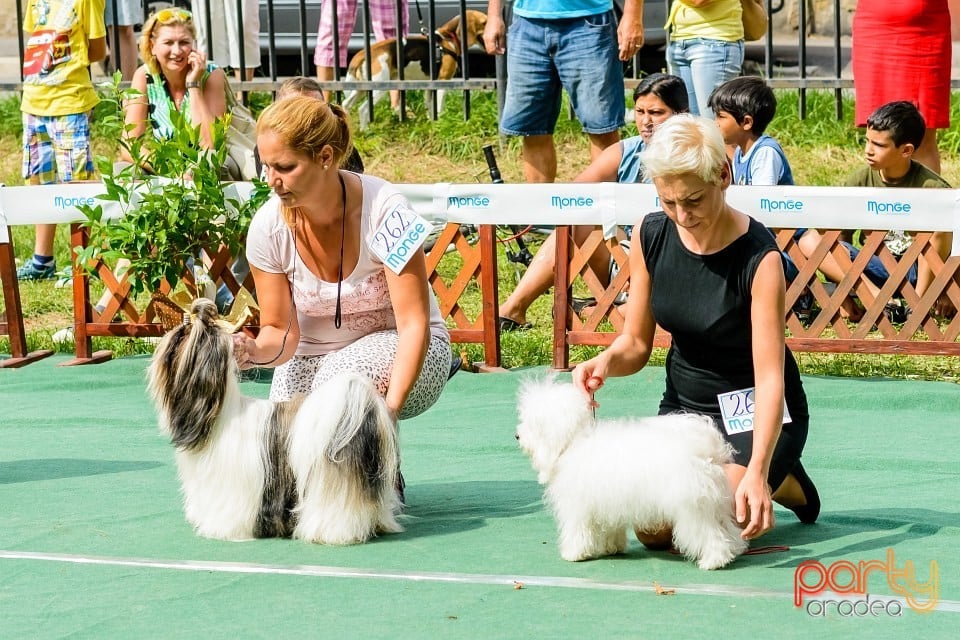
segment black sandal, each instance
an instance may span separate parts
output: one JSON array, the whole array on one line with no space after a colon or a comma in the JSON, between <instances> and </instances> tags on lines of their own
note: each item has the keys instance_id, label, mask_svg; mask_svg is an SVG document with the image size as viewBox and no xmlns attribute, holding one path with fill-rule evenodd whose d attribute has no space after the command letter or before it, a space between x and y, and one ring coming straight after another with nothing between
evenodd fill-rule
<instances>
[{"instance_id":1,"label":"black sandal","mask_svg":"<svg viewBox=\"0 0 960 640\"><path fill-rule=\"evenodd\" d=\"M815 523L820 513L821 505L819 494L814 484L807 474L800 461L798 460L791 473L797 481L801 488L806 500L806 504L798 506L787 507L794 512L802 523L809 524Z\"/></svg>"},{"instance_id":2,"label":"black sandal","mask_svg":"<svg viewBox=\"0 0 960 640\"><path fill-rule=\"evenodd\" d=\"M572 297L571 300L571 306L576 314L578 316L582 316L585 309L596 306L597 302L595 298L591 297L583 298Z\"/></svg>"},{"instance_id":3,"label":"black sandal","mask_svg":"<svg viewBox=\"0 0 960 640\"><path fill-rule=\"evenodd\" d=\"M512 319L505 317L499 317L499 329L501 333L522 330L532 329L533 325L529 323L524 323L522 324Z\"/></svg>"}]
</instances>

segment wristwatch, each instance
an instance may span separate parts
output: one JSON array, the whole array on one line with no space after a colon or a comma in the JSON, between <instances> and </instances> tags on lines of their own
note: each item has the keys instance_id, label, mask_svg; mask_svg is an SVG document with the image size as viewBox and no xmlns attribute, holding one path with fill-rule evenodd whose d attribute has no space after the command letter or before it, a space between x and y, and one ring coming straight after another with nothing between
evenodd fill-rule
<instances>
[{"instance_id":1,"label":"wristwatch","mask_svg":"<svg viewBox=\"0 0 960 640\"><path fill-rule=\"evenodd\" d=\"M194 88L198 89L202 88L200 82L196 81L190 81L186 82L186 89L194 89Z\"/></svg>"}]
</instances>

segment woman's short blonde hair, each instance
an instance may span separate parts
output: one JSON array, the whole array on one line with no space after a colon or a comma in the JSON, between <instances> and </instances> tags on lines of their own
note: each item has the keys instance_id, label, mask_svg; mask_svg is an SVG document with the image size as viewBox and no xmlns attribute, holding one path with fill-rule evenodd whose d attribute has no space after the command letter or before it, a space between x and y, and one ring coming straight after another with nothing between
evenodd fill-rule
<instances>
[{"instance_id":1,"label":"woman's short blonde hair","mask_svg":"<svg viewBox=\"0 0 960 640\"><path fill-rule=\"evenodd\" d=\"M722 170L727 164L724 142L719 128L714 120L688 114L678 114L671 117L658 126L646 148L640 155L644 174L652 179L685 174L695 174L707 183L720 184Z\"/></svg>"},{"instance_id":2,"label":"woman's short blonde hair","mask_svg":"<svg viewBox=\"0 0 960 640\"><path fill-rule=\"evenodd\" d=\"M160 69L156 59L152 52L155 31L162 26L185 26L196 40L196 31L191 12L176 7L172 7L152 13L144 23L139 41L139 49L140 57L152 74L160 74Z\"/></svg>"}]
</instances>

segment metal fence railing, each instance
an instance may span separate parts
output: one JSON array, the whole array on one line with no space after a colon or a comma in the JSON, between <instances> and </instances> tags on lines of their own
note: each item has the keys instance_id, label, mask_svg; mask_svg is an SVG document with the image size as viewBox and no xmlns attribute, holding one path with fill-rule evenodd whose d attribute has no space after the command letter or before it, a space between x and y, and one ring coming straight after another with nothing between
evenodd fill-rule
<instances>
[{"instance_id":1,"label":"metal fence railing","mask_svg":"<svg viewBox=\"0 0 960 640\"><path fill-rule=\"evenodd\" d=\"M840 0L817 4L802 0L764 0L770 19L766 38L747 44L747 72L761 73L773 88L796 90L799 96L799 116L807 117L807 91L833 91L838 119L843 117L843 92L853 88L853 77L848 71L851 49L849 30L851 3ZM314 57L322 0L265 0L258 3L258 14L247 18L256 22L259 39L259 70L252 80L240 79L233 84L240 91L276 91L284 78L294 75L316 76ZM335 66L332 79L322 82L325 89L337 92L357 90L368 91L401 90L401 101L406 99L405 90L455 89L465 93L463 116L470 116L470 91L500 91L501 97L507 78L502 56L492 60L478 46L461 48L456 74L448 79L437 79L438 59L436 55L423 62L424 78L413 79L406 74L407 52L403 46L396 47L396 78L358 81L346 76L345 69ZM437 28L449 19L470 10L486 11L487 0L409 0L406 9L407 31L427 40L431 51L438 50ZM627 88L632 89L647 71L665 69L663 31L659 28L672 0L648 0L644 3L645 27L655 38L625 68ZM367 63L365 76L370 77L371 46L375 39L368 0L358 0L358 11L349 44L349 56L364 51ZM194 10L194 21L209 27L214 19L223 19L221 10L212 16L213 0L143 0L145 15L160 6L174 5ZM235 34L244 33L243 0L223 0L222 7L236 22ZM337 3L323 3L335 26L348 18L339 15ZM216 43L214 30L206 28L206 51L212 59ZM0 90L18 90L21 84L15 78L0 78ZM16 1L18 24L22 24L26 0ZM114 46L114 57L108 65L109 72L119 67L119 53ZM404 4L396 0L396 22L403 20ZM460 21L459 41L467 42L466 22ZM112 43L119 39L118 27L107 27ZM18 35L20 62L24 57L23 32ZM334 51L340 46L339 29L333 29ZM247 53L240 47L240 66L248 65ZM428 112L435 118L435 104L428 104ZM364 107L373 116L373 106L370 100ZM960 88L960 79L952 79L952 88ZM400 117L407 112L401 102ZM509 13L512 2L504 2ZM615 0L615 6L620 7L623 0Z\"/></svg>"}]
</instances>

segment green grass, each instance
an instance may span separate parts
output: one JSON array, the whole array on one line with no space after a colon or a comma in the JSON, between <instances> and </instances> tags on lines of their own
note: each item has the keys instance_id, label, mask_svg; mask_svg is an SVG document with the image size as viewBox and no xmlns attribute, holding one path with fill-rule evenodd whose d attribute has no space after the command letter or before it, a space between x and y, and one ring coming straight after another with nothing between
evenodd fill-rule
<instances>
[{"instance_id":1,"label":"green grass","mask_svg":"<svg viewBox=\"0 0 960 640\"><path fill-rule=\"evenodd\" d=\"M399 123L385 102L377 106L375 122L366 130L355 132L355 143L371 172L383 175L402 169L409 182L487 180L481 147L494 142L504 176L519 174L519 140L499 138L496 123L496 96L492 93L472 92L470 120L463 120L459 92L451 92L439 121L429 122L421 94L411 93L406 101L415 118ZM799 184L818 185L841 184L845 176L862 162L862 134L853 127L853 103L848 97L843 104L844 119L836 120L833 91L807 91L807 119L800 120L797 91L778 91L778 114L767 130L783 144ZM803 371L810 375L911 378L960 382L960 358L921 356L801 353L796 355ZM71 352L70 346L53 345L51 334L69 324L73 314L70 288L57 288L50 282L20 284L31 349L51 348ZM552 297L543 295L528 311L528 320L535 325L531 330L502 335L503 364L511 368L550 364L552 356ZM0 182L19 184L20 113L17 98L0 99L0 158L8 156L6 163L0 162ZM555 136L560 154L561 173L573 163L587 158L586 139L577 123L562 115ZM960 132L940 132L945 177L954 184L960 184ZM117 356L150 352L152 345L136 339L94 338L94 349L112 349ZM501 300L513 289L521 272L504 258L501 247L499 288ZM12 230L18 259L26 259L32 251L32 229L20 227ZM61 268L69 263L69 240L66 227L59 227L54 251ZM109 156L115 149L95 124L94 136L98 152ZM479 291L475 287L462 303L472 317L479 312ZM574 363L596 354L598 347L573 347L570 360ZM458 345L472 362L483 360L482 345ZM269 103L269 95L254 95L250 102L255 113ZM448 275L456 271L456 257L451 254L442 264ZM953 119L960 122L960 96L953 94ZM0 353L9 353L9 339L0 336ZM651 363L662 364L664 352L658 350ZM99 296L98 283L93 282L91 296ZM630 124L623 135L635 135L635 128Z\"/></svg>"}]
</instances>

